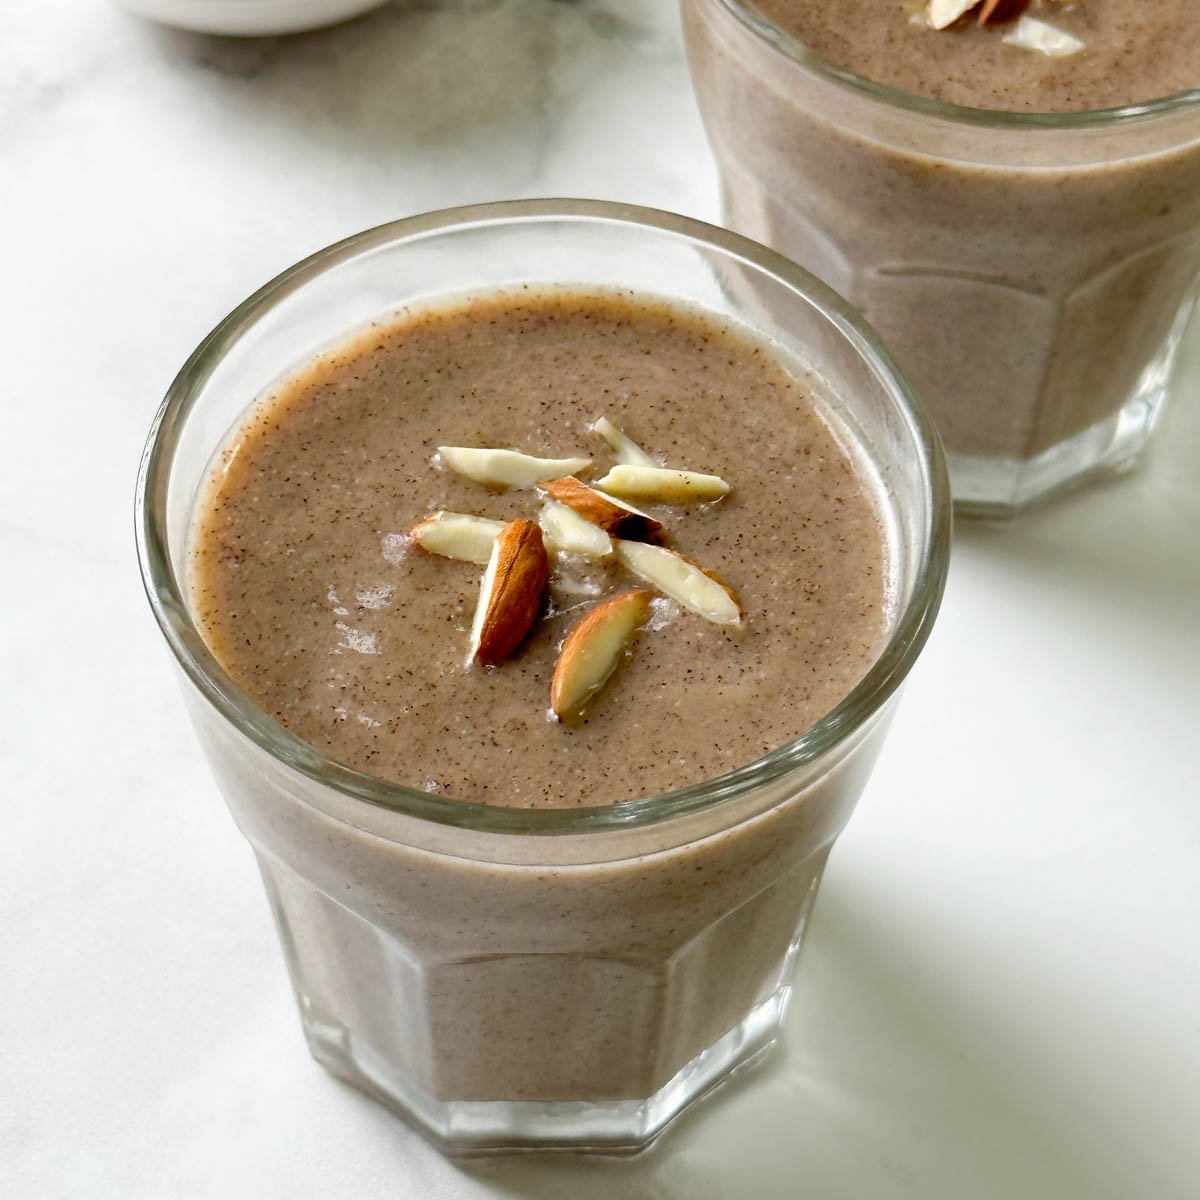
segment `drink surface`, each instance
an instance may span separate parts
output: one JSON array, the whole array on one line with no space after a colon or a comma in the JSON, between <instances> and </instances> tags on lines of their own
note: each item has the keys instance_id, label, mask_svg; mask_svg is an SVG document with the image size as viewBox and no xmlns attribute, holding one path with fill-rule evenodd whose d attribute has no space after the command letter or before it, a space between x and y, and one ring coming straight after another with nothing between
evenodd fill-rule
<instances>
[{"instance_id":1,"label":"drink surface","mask_svg":"<svg viewBox=\"0 0 1200 1200\"><path fill-rule=\"evenodd\" d=\"M330 757L379 777L457 799L517 807L567 807L615 802L698 782L754 760L799 734L838 703L871 666L883 642L887 599L884 538L873 485L811 396L769 347L711 317L646 298L567 291L520 290L399 315L319 357L258 402L235 432L197 506L192 551L192 597L201 630L224 667L263 709ZM514 658L495 669L465 665L482 567L425 554L405 535L432 511L443 509L497 519L537 518L542 500L534 490L490 491L432 462L438 445L515 447L535 456L590 456L594 480L613 464L612 452L589 428L602 413L673 467L720 474L733 490L717 504L653 509L666 527L666 544L720 574L740 598L745 619L736 627L717 626L663 601L583 721L565 724L548 719L548 692L560 642L592 604L639 582L615 565L565 558L555 560L546 615Z\"/></svg>"},{"instance_id":2,"label":"drink surface","mask_svg":"<svg viewBox=\"0 0 1200 1200\"><path fill-rule=\"evenodd\" d=\"M752 6L834 63L864 77L916 95L971 107L1016 111L1063 111L1111 108L1171 95L1200 85L1200 30L1196 0L1032 0L1025 13L1081 41L1084 50L1066 57L1053 57L1006 43L1003 38L1014 28L1011 20L979 27L973 11L946 29L934 31L922 18L922 4L893 0L754 0Z\"/></svg>"}]
</instances>

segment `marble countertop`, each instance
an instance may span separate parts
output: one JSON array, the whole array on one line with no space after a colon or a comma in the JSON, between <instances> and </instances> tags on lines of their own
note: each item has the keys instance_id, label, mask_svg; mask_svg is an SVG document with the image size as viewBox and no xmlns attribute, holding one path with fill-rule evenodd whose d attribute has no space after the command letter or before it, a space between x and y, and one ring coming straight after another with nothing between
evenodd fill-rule
<instances>
[{"instance_id":1,"label":"marble countertop","mask_svg":"<svg viewBox=\"0 0 1200 1200\"><path fill-rule=\"evenodd\" d=\"M141 444L162 392L192 347L227 310L283 266L352 231L424 209L504 197L574 195L627 200L717 218L715 175L689 89L674 0L426 0L394 4L350 26L293 39L229 42L155 29L95 0L46 0L0 8L0 321L3 349L0 496L0 1193L15 1200L310 1197L768 1199L1185 1199L1200 1180L1200 755L1200 338L1193 332L1176 402L1145 467L1006 525L962 524L941 624L912 678L882 761L832 862L801 963L784 1046L766 1066L684 1120L652 1154L628 1163L506 1160L454 1166L380 1108L327 1076L307 1057L252 857L218 798L186 723L167 656L142 598L133 552L131 494Z\"/></svg>"}]
</instances>

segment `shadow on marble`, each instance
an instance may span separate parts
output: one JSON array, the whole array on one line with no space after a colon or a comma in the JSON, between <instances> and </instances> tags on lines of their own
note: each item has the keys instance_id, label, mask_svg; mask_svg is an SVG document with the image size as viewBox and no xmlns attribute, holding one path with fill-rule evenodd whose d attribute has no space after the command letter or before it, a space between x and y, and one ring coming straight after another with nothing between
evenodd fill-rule
<instances>
[{"instance_id":1,"label":"shadow on marble","mask_svg":"<svg viewBox=\"0 0 1200 1200\"><path fill-rule=\"evenodd\" d=\"M959 519L955 533L955 558L1041 576L1044 583L1087 590L1089 603L1104 602L1139 617L1191 627L1196 623L1196 590L1200 585L1200 394L1200 320L1192 325L1172 399L1145 457L1131 471L1099 479L1006 521Z\"/></svg>"},{"instance_id":2,"label":"shadow on marble","mask_svg":"<svg viewBox=\"0 0 1200 1200\"><path fill-rule=\"evenodd\" d=\"M144 25L144 41L169 65L178 64L208 96L215 81L226 85L225 103L259 124L299 127L307 137L353 144L367 151L424 149L446 154L456 138L477 130L505 128L519 150L521 139L549 137L561 93L603 88L616 57L653 47L653 30L633 16L578 0L399 0L344 24L308 33L272 38L224 38Z\"/></svg>"},{"instance_id":3,"label":"shadow on marble","mask_svg":"<svg viewBox=\"0 0 1200 1200\"><path fill-rule=\"evenodd\" d=\"M539 1200L569 1196L574 1200L742 1200L851 1200L909 1194L928 1200L1004 1200L1017 1195L1096 1200L1134 1194L1123 1152L1130 1130L1105 1126L1086 1082L1063 1074L1022 1028L1023 1005L972 1012L935 948L918 946L912 930L889 928L889 913L859 911L862 902L836 888L822 899L811 942L803 954L784 1047L764 1067L734 1082L677 1124L651 1152L630 1161L550 1158L485 1160L458 1168L499 1195Z\"/></svg>"}]
</instances>

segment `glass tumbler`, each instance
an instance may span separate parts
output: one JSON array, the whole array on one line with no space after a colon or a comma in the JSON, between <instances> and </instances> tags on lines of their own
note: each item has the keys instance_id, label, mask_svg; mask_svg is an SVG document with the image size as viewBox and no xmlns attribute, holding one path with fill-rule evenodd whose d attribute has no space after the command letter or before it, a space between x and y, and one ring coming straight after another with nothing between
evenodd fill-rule
<instances>
[{"instance_id":1,"label":"glass tumbler","mask_svg":"<svg viewBox=\"0 0 1200 1200\"><path fill-rule=\"evenodd\" d=\"M731 227L773 246L824 279L862 309L928 405L947 450L955 503L963 510L1003 515L1093 473L1131 464L1144 447L1167 396L1179 345L1194 305L1200 273L1200 90L1117 110L1049 114L988 111L926 100L875 84L832 65L741 0L682 0L694 86L720 170L725 219Z\"/></svg>"},{"instance_id":2,"label":"glass tumbler","mask_svg":"<svg viewBox=\"0 0 1200 1200\"><path fill-rule=\"evenodd\" d=\"M183 366L155 420L138 479L137 522L141 567L152 609L179 666L192 719L229 808L257 856L312 1053L328 1069L389 1105L444 1149L455 1154L556 1146L626 1153L644 1146L683 1108L774 1042L788 999L791 969L827 856L867 779L898 689L928 636L943 590L949 539L948 484L936 436L873 335L830 289L775 253L728 232L666 213L589 201L522 201L423 215L368 231L314 255L267 284L221 323ZM461 802L382 781L325 758L262 712L225 673L196 630L187 589L188 541L195 501L218 451L248 406L288 370L399 307L523 283L620 287L698 306L767 340L820 400L877 483L887 534L891 603L884 650L870 672L834 712L755 763L664 795L575 809L518 810Z\"/></svg>"}]
</instances>

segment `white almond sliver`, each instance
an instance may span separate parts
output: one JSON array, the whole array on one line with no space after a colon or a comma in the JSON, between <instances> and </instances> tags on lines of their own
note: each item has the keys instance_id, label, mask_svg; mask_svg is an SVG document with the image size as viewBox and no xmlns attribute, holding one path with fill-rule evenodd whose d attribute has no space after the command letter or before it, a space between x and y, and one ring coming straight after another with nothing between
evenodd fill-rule
<instances>
[{"instance_id":1,"label":"white almond sliver","mask_svg":"<svg viewBox=\"0 0 1200 1200\"><path fill-rule=\"evenodd\" d=\"M1051 58L1064 58L1075 54L1086 48L1083 41L1047 23L1027 15L1022 15L1012 30L1004 35L1002 40L1006 44L1041 53Z\"/></svg>"},{"instance_id":2,"label":"white almond sliver","mask_svg":"<svg viewBox=\"0 0 1200 1200\"><path fill-rule=\"evenodd\" d=\"M592 430L605 440L613 451L618 463L626 465L656 467L660 464L603 415L592 424Z\"/></svg>"},{"instance_id":3,"label":"white almond sliver","mask_svg":"<svg viewBox=\"0 0 1200 1200\"><path fill-rule=\"evenodd\" d=\"M591 559L599 559L611 555L613 551L612 539L603 529L587 520L567 506L557 501L548 500L538 517L548 549L560 553L574 554Z\"/></svg>"},{"instance_id":4,"label":"white almond sliver","mask_svg":"<svg viewBox=\"0 0 1200 1200\"><path fill-rule=\"evenodd\" d=\"M633 513L648 520L656 520L649 514L625 500L608 493L605 497L613 503L629 512Z\"/></svg>"},{"instance_id":5,"label":"white almond sliver","mask_svg":"<svg viewBox=\"0 0 1200 1200\"><path fill-rule=\"evenodd\" d=\"M730 485L718 476L668 468L617 465L593 485L597 490L619 497L666 504L685 504L719 500L731 490Z\"/></svg>"},{"instance_id":6,"label":"white almond sliver","mask_svg":"<svg viewBox=\"0 0 1200 1200\"><path fill-rule=\"evenodd\" d=\"M436 511L412 530L412 538L426 551L448 558L485 565L489 562L495 536L504 526L504 522L476 516L446 511Z\"/></svg>"},{"instance_id":7,"label":"white almond sliver","mask_svg":"<svg viewBox=\"0 0 1200 1200\"><path fill-rule=\"evenodd\" d=\"M500 488L527 488L541 482L576 474L592 465L589 458L544 459L505 449L441 446L437 449L441 463L452 470L485 486Z\"/></svg>"},{"instance_id":8,"label":"white almond sliver","mask_svg":"<svg viewBox=\"0 0 1200 1200\"><path fill-rule=\"evenodd\" d=\"M736 625L741 623L741 612L737 601L730 589L695 563L671 550L647 543L616 541L615 548L618 558L630 571L693 613L717 624Z\"/></svg>"},{"instance_id":9,"label":"white almond sliver","mask_svg":"<svg viewBox=\"0 0 1200 1200\"><path fill-rule=\"evenodd\" d=\"M978 4L980 0L929 0L926 12L928 23L934 30L941 30L952 24L967 12Z\"/></svg>"}]
</instances>

